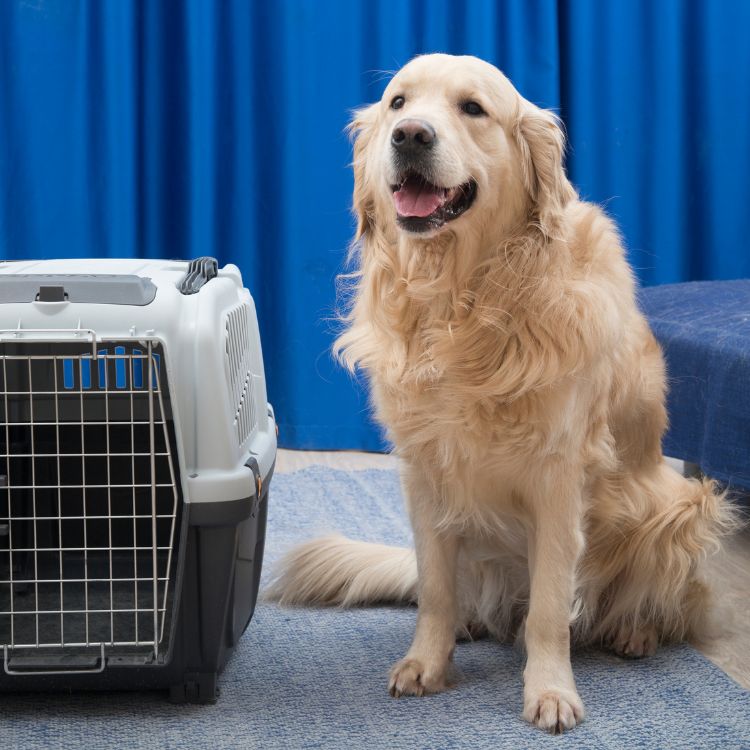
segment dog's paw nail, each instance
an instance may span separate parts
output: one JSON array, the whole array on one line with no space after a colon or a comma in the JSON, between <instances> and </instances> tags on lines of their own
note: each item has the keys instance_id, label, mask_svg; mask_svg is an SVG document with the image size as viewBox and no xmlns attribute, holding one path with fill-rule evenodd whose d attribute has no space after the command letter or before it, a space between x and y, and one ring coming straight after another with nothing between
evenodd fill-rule
<instances>
[{"instance_id":1,"label":"dog's paw nail","mask_svg":"<svg viewBox=\"0 0 750 750\"><path fill-rule=\"evenodd\" d=\"M572 729L584 719L584 708L580 698L574 691L566 690L562 691L548 690L526 699L524 709L523 716L527 721L548 732L555 734Z\"/></svg>"}]
</instances>

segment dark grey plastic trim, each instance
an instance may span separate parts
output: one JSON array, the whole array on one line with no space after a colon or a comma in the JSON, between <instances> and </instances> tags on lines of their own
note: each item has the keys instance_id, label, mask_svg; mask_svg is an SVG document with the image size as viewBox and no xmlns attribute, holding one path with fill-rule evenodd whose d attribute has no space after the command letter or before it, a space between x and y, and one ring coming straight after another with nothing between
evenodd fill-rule
<instances>
[{"instance_id":1,"label":"dark grey plastic trim","mask_svg":"<svg viewBox=\"0 0 750 750\"><path fill-rule=\"evenodd\" d=\"M144 306L150 304L156 296L157 288L149 278L126 274L0 274L0 304L37 302L59 302L66 301L76 303L126 305Z\"/></svg>"},{"instance_id":2,"label":"dark grey plastic trim","mask_svg":"<svg viewBox=\"0 0 750 750\"><path fill-rule=\"evenodd\" d=\"M233 525L249 517L256 502L256 495L230 501L203 502L190 503L185 506L189 509L189 526L204 526L209 527Z\"/></svg>"},{"instance_id":3,"label":"dark grey plastic trim","mask_svg":"<svg viewBox=\"0 0 750 750\"><path fill-rule=\"evenodd\" d=\"M275 467L275 460L265 478L261 476L259 466L256 458L252 455L245 464L253 472L253 485L250 489L254 492L244 498L228 501L198 502L186 504L190 526L204 526L209 527L233 525L254 515L260 502L260 497L263 493L263 488L273 475Z\"/></svg>"},{"instance_id":4,"label":"dark grey plastic trim","mask_svg":"<svg viewBox=\"0 0 750 750\"><path fill-rule=\"evenodd\" d=\"M178 287L181 294L186 295L191 295L199 292L203 286L218 275L218 263L215 258L208 256L203 256L190 261L187 272L181 281Z\"/></svg>"}]
</instances>

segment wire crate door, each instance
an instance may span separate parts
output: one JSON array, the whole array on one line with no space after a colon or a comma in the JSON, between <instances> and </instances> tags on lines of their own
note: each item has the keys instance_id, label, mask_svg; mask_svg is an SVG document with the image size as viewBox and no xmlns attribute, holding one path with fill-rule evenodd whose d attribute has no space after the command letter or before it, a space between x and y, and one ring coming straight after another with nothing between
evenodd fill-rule
<instances>
[{"instance_id":1,"label":"wire crate door","mask_svg":"<svg viewBox=\"0 0 750 750\"><path fill-rule=\"evenodd\" d=\"M170 617L179 497L166 375L161 348L153 343L103 342L94 349L68 344L2 344L0 351L0 636L6 672L13 662L36 655L36 664L68 671L73 653L78 653L84 666L93 651L102 653L95 669L104 669L104 653L137 653L157 661L164 648Z\"/></svg>"}]
</instances>

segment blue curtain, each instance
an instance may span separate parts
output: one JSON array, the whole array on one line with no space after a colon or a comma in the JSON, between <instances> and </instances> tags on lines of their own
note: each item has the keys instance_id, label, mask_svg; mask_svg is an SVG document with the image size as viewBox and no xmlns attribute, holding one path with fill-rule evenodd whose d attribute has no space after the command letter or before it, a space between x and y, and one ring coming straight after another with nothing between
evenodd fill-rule
<instances>
[{"instance_id":1,"label":"blue curtain","mask_svg":"<svg viewBox=\"0 0 750 750\"><path fill-rule=\"evenodd\" d=\"M187 257L209 254L238 264L258 304L270 396L277 409L283 446L310 448L381 448L383 439L368 418L365 390L333 364L328 353L335 326L334 281L351 235L349 145L343 131L351 108L379 97L388 73L419 52L440 51L480 55L501 67L529 99L562 112L570 136L569 170L582 195L604 203L621 225L632 260L644 284L750 276L750 139L747 135L750 118L750 2L672 0L536 0L384 0L377 2L306 0L264 1L6 0L0 4L0 253L7 258L104 256Z\"/></svg>"}]
</instances>

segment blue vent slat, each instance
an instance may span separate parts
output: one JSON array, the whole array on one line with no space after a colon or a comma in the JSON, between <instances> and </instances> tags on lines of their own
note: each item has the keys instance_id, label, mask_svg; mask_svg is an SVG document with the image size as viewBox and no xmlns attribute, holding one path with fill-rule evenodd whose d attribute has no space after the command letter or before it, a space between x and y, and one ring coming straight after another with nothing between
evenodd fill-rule
<instances>
[{"instance_id":1,"label":"blue vent slat","mask_svg":"<svg viewBox=\"0 0 750 750\"><path fill-rule=\"evenodd\" d=\"M152 384L153 388L158 388L158 376L160 373L160 355L155 353L152 355L154 366L152 372Z\"/></svg>"},{"instance_id":2,"label":"blue vent slat","mask_svg":"<svg viewBox=\"0 0 750 750\"><path fill-rule=\"evenodd\" d=\"M116 387L119 389L125 389L127 384L126 371L126 362L124 358L118 357L115 361L115 375ZM125 347L117 346L115 349L115 355L125 355Z\"/></svg>"},{"instance_id":3,"label":"blue vent slat","mask_svg":"<svg viewBox=\"0 0 750 750\"><path fill-rule=\"evenodd\" d=\"M74 371L74 361L70 359L65 359L63 362L63 380L65 389L73 389L75 380Z\"/></svg>"},{"instance_id":4,"label":"blue vent slat","mask_svg":"<svg viewBox=\"0 0 750 750\"><path fill-rule=\"evenodd\" d=\"M80 369L81 385L83 389L91 389L91 363L89 359L80 359Z\"/></svg>"},{"instance_id":5,"label":"blue vent slat","mask_svg":"<svg viewBox=\"0 0 750 750\"><path fill-rule=\"evenodd\" d=\"M133 389L139 389L143 388L143 361L139 358L143 353L141 350L133 349Z\"/></svg>"}]
</instances>

